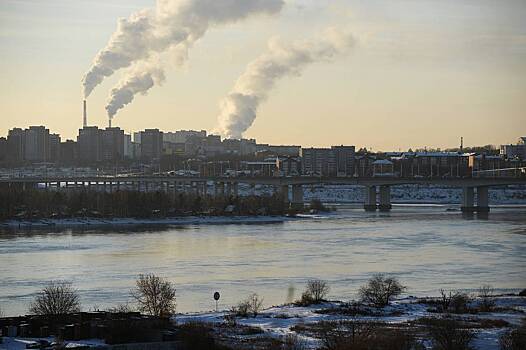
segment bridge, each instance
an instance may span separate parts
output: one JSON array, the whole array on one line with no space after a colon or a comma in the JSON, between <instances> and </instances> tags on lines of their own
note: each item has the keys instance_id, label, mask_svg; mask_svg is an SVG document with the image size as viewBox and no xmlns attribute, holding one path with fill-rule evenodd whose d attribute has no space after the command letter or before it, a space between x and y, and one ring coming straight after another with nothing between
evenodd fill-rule
<instances>
[{"instance_id":1,"label":"bridge","mask_svg":"<svg viewBox=\"0 0 526 350\"><path fill-rule=\"evenodd\" d=\"M488 190L491 186L517 185L526 185L526 175L522 173L511 177L470 177L466 178L410 177L383 176L362 178L356 177L319 177L305 176L283 177L217 177L195 176L131 176L79 176L57 177L17 177L0 179L0 186L21 186L25 188L39 188L39 183L45 190L56 188L77 189L81 188L92 190L110 192L122 190L149 191L163 191L176 193L189 187L198 194L207 194L209 181L214 183L214 195L238 195L239 183L248 184L253 192L256 185L265 185L272 186L278 191L285 195L286 200L295 206L304 206L303 186L324 185L356 185L365 187L364 209L370 211L388 211L392 209L391 198L391 186L413 184L458 187L463 189L461 208L463 212L490 212Z\"/></svg>"}]
</instances>

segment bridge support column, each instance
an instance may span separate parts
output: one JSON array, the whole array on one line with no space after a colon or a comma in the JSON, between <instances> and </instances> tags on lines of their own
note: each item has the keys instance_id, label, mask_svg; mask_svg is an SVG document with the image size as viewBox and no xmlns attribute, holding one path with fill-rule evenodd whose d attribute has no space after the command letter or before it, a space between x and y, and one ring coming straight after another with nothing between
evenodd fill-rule
<instances>
[{"instance_id":1,"label":"bridge support column","mask_svg":"<svg viewBox=\"0 0 526 350\"><path fill-rule=\"evenodd\" d=\"M480 186L481 187L477 187L477 202L476 211L480 213L486 213L490 211L489 204L488 187Z\"/></svg>"},{"instance_id":2,"label":"bridge support column","mask_svg":"<svg viewBox=\"0 0 526 350\"><path fill-rule=\"evenodd\" d=\"M472 187L464 187L463 189L463 193L461 210L462 212L471 213L475 211L474 200L474 188Z\"/></svg>"},{"instance_id":3,"label":"bridge support column","mask_svg":"<svg viewBox=\"0 0 526 350\"><path fill-rule=\"evenodd\" d=\"M226 194L227 196L231 196L232 194L232 184L231 182L227 182L226 185Z\"/></svg>"},{"instance_id":4,"label":"bridge support column","mask_svg":"<svg viewBox=\"0 0 526 350\"><path fill-rule=\"evenodd\" d=\"M238 182L234 182L232 185L233 191L234 196L238 196L239 194L239 184Z\"/></svg>"},{"instance_id":5,"label":"bridge support column","mask_svg":"<svg viewBox=\"0 0 526 350\"><path fill-rule=\"evenodd\" d=\"M304 205L304 199L303 186L301 185L292 185L292 206L295 208L299 208L303 209Z\"/></svg>"},{"instance_id":6,"label":"bridge support column","mask_svg":"<svg viewBox=\"0 0 526 350\"><path fill-rule=\"evenodd\" d=\"M367 186L365 189L365 196L364 209L367 211L376 211L377 208L376 203L376 195L377 197L376 190L376 186Z\"/></svg>"},{"instance_id":7,"label":"bridge support column","mask_svg":"<svg viewBox=\"0 0 526 350\"><path fill-rule=\"evenodd\" d=\"M389 211L392 209L391 200L391 195L390 186L386 185L382 185L381 187L380 185L380 202L378 207L380 211Z\"/></svg>"},{"instance_id":8,"label":"bridge support column","mask_svg":"<svg viewBox=\"0 0 526 350\"><path fill-rule=\"evenodd\" d=\"M225 183L223 182L217 182L215 185L215 187L216 195L220 194L218 195L224 196L225 194Z\"/></svg>"},{"instance_id":9,"label":"bridge support column","mask_svg":"<svg viewBox=\"0 0 526 350\"><path fill-rule=\"evenodd\" d=\"M284 197L284 201L288 203L289 201L289 185L281 185L280 192L283 196Z\"/></svg>"}]
</instances>

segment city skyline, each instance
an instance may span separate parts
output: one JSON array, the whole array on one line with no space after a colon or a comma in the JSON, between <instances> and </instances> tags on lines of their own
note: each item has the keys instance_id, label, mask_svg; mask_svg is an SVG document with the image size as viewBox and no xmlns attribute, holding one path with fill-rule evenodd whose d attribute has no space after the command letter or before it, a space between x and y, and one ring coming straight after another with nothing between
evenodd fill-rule
<instances>
[{"instance_id":1,"label":"city skyline","mask_svg":"<svg viewBox=\"0 0 526 350\"><path fill-rule=\"evenodd\" d=\"M264 52L270 38L280 35L286 42L307 39L331 25L348 28L358 40L350 55L307 67L301 76L282 79L259 111L257 120L244 136L275 144L296 144L322 147L334 144L355 144L378 150L392 150L429 147L438 148L457 147L462 135L466 145L505 144L513 142L522 134L526 86L521 78L526 72L525 26L520 20L526 12L526 6L519 1L508 1L502 6L487 2L444 2L439 5L428 2L373 2L366 5L353 1L286 1L280 14L253 18L210 31L189 53L189 59L183 69L168 68L165 85L154 87L147 96L138 96L134 102L114 118L114 125L127 131L157 128L163 130L192 129L214 131L220 111L218 104L250 62ZM82 124L82 98L79 82L97 51L106 45L119 17L126 17L140 9L155 6L154 1L142 1L95 3L55 0L45 5L11 0L1 4L2 42L6 54L0 63L2 73L0 111L3 115L0 133L6 135L10 128L44 125L65 138L74 139ZM118 79L111 78L89 97L89 125L107 126L107 118L104 106L110 89ZM63 30L74 22L73 30Z\"/></svg>"}]
</instances>

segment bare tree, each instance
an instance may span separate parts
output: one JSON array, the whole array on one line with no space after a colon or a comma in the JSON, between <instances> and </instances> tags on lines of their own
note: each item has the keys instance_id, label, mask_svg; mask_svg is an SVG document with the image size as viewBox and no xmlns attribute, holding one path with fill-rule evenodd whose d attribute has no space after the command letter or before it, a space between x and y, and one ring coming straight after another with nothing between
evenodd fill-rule
<instances>
[{"instance_id":1,"label":"bare tree","mask_svg":"<svg viewBox=\"0 0 526 350\"><path fill-rule=\"evenodd\" d=\"M306 293L310 295L312 300L314 303L318 303L322 301L327 295L330 289L329 285L326 281L318 280L311 280L307 282Z\"/></svg>"},{"instance_id":2,"label":"bare tree","mask_svg":"<svg viewBox=\"0 0 526 350\"><path fill-rule=\"evenodd\" d=\"M73 288L71 282L63 281L52 281L39 293L38 294L30 305L29 312L36 315L49 315L53 316L64 315L80 311L80 299L77 290Z\"/></svg>"},{"instance_id":3,"label":"bare tree","mask_svg":"<svg viewBox=\"0 0 526 350\"><path fill-rule=\"evenodd\" d=\"M494 288L490 285L484 285L479 288L478 296L480 299L480 310L484 312L491 312L493 309L495 305L494 292Z\"/></svg>"},{"instance_id":4,"label":"bare tree","mask_svg":"<svg viewBox=\"0 0 526 350\"><path fill-rule=\"evenodd\" d=\"M259 295L255 293L251 295L250 295L248 299L247 300L249 307L249 312L252 313L253 317L256 317L261 310L263 305L263 299L258 296Z\"/></svg>"},{"instance_id":5,"label":"bare tree","mask_svg":"<svg viewBox=\"0 0 526 350\"><path fill-rule=\"evenodd\" d=\"M174 313L176 308L176 289L172 283L151 273L147 275L140 275L136 281L136 288L132 291L132 295L138 305L138 310L154 316L163 317L168 317Z\"/></svg>"},{"instance_id":6,"label":"bare tree","mask_svg":"<svg viewBox=\"0 0 526 350\"><path fill-rule=\"evenodd\" d=\"M383 307L387 306L392 298L399 295L407 288L401 284L396 277L388 277L383 274L375 274L367 283L359 289L359 294L362 301L372 304L377 307Z\"/></svg>"},{"instance_id":7,"label":"bare tree","mask_svg":"<svg viewBox=\"0 0 526 350\"><path fill-rule=\"evenodd\" d=\"M258 297L257 293L252 294L245 300L240 302L237 306L232 308L231 313L233 315L243 317L247 317L251 314L254 318L258 315L262 308L263 302L263 298Z\"/></svg>"}]
</instances>

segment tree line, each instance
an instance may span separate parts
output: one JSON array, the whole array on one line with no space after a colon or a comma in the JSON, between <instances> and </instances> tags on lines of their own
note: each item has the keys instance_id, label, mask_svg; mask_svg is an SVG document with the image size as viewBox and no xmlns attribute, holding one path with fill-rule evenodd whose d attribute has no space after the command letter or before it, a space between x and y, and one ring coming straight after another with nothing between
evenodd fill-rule
<instances>
[{"instance_id":1,"label":"tree line","mask_svg":"<svg viewBox=\"0 0 526 350\"><path fill-rule=\"evenodd\" d=\"M17 187L10 188L0 188L0 220L20 219L63 218L70 217L126 217L149 218L195 215L220 216L225 215L283 215L289 213L289 207L284 198L281 194L242 197L221 195L217 196L180 192L175 194L163 192L118 191L111 193L85 190L65 191L45 191L34 189L24 190Z\"/></svg>"}]
</instances>

